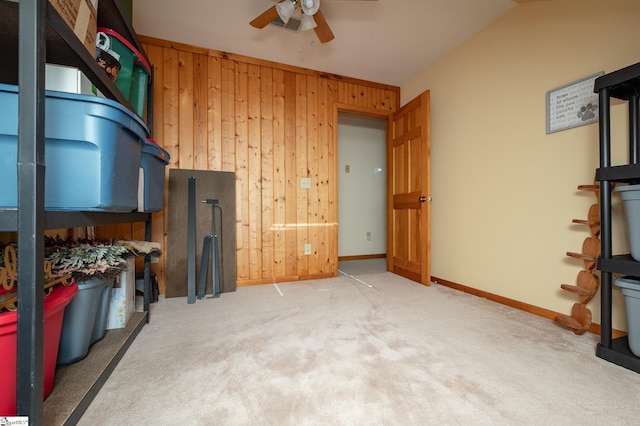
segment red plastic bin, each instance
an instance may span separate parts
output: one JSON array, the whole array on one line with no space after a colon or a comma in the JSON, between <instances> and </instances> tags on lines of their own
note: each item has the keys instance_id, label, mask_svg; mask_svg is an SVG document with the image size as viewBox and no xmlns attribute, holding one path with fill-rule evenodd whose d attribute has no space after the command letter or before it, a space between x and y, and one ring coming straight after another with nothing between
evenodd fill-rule
<instances>
[{"instance_id":1,"label":"red plastic bin","mask_svg":"<svg viewBox=\"0 0 640 426\"><path fill-rule=\"evenodd\" d=\"M53 389L58 349L65 308L79 290L76 283L69 286L56 286L50 295L44 298L44 318L43 331L44 337L43 358L43 399L47 398ZM17 329L17 311L0 312L0 416L16 416L16 409Z\"/></svg>"}]
</instances>

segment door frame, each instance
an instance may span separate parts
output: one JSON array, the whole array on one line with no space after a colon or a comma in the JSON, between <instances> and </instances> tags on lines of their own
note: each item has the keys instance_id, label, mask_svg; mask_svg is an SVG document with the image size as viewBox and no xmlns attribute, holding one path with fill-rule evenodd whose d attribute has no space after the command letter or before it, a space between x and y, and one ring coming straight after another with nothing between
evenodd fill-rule
<instances>
[{"instance_id":1,"label":"door frame","mask_svg":"<svg viewBox=\"0 0 640 426\"><path fill-rule=\"evenodd\" d=\"M338 234L339 230L338 215L338 159L337 155L338 149L338 113L345 113L382 119L387 120L386 139L386 166L388 171L388 163L389 133L390 135L389 123L395 111L392 111L361 107L348 104L334 103L333 110L333 123L335 123L333 130L333 144L332 148L335 155L332 164L333 169L330 174L333 179L333 191L335 201L332 214L336 221L334 240L331 247L333 268L332 272L333 276L338 276ZM388 233L389 225L389 217L386 218L385 228ZM387 173L387 180L386 185L388 194L390 176Z\"/></svg>"}]
</instances>

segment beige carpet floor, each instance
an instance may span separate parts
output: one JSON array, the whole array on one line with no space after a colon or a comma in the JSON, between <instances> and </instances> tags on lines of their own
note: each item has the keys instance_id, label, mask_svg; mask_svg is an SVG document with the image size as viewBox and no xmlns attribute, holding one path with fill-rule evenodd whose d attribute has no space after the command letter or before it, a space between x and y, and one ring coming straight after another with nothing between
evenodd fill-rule
<instances>
[{"instance_id":1,"label":"beige carpet floor","mask_svg":"<svg viewBox=\"0 0 640 426\"><path fill-rule=\"evenodd\" d=\"M577 336L554 322L439 285L425 287L385 271L368 274L343 272L338 278L239 288L236 292L188 305L185 298L163 299L151 306L151 323L145 326L80 421L80 425L531 425L640 425L640 375L595 357L596 335Z\"/></svg>"}]
</instances>

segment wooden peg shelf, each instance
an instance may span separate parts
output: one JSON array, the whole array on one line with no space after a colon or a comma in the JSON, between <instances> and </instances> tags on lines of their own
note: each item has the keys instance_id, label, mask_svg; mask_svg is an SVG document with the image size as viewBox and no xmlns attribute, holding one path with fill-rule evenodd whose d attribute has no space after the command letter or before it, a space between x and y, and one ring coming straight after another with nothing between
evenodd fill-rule
<instances>
[{"instance_id":1,"label":"wooden peg shelf","mask_svg":"<svg viewBox=\"0 0 640 426\"><path fill-rule=\"evenodd\" d=\"M577 280L577 285L562 284L560 288L578 295L580 299L580 303L587 304L595 295L599 287L599 280L598 276L587 271L580 271Z\"/></svg>"},{"instance_id":2,"label":"wooden peg shelf","mask_svg":"<svg viewBox=\"0 0 640 426\"><path fill-rule=\"evenodd\" d=\"M584 304L578 303L574 303L571 316L559 314L555 317L556 321L565 326L572 329L576 335L582 335L589 329L592 319L592 313Z\"/></svg>"},{"instance_id":3,"label":"wooden peg shelf","mask_svg":"<svg viewBox=\"0 0 640 426\"><path fill-rule=\"evenodd\" d=\"M579 185L577 190L593 192L596 198L596 203L591 205L588 211L587 219L573 219L572 223L588 226L591 235L584 240L581 253L568 251L567 256L579 259L584 262L584 270L579 272L575 285L561 284L562 289L578 296L580 302L573 304L571 315L558 314L555 319L560 324L573 330L575 334L581 335L588 330L591 325L592 317L591 311L586 306L588 302L592 300L599 288L599 277L593 273L597 260L600 255L601 245L599 237L601 225L600 218L600 188L599 183L587 185Z\"/></svg>"},{"instance_id":4,"label":"wooden peg shelf","mask_svg":"<svg viewBox=\"0 0 640 426\"><path fill-rule=\"evenodd\" d=\"M600 207L598 203L592 205L589 209L588 214L586 220L580 219L573 219L572 223L585 225L589 226L592 236L599 237L600 233L600 224L601 226L600 217Z\"/></svg>"}]
</instances>

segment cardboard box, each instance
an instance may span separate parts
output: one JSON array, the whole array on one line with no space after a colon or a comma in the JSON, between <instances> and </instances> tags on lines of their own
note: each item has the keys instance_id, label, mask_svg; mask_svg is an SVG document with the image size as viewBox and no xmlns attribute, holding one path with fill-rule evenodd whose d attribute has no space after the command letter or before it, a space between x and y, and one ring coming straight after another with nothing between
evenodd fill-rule
<instances>
[{"instance_id":1,"label":"cardboard box","mask_svg":"<svg viewBox=\"0 0 640 426\"><path fill-rule=\"evenodd\" d=\"M111 298L107 320L106 329L111 329L124 328L135 310L135 258L127 258L128 270L121 273L117 278L111 293Z\"/></svg>"},{"instance_id":2,"label":"cardboard box","mask_svg":"<svg viewBox=\"0 0 640 426\"><path fill-rule=\"evenodd\" d=\"M76 35L80 39L91 54L92 58L95 54L96 44L97 18L97 14L98 0L48 0L54 7Z\"/></svg>"}]
</instances>

